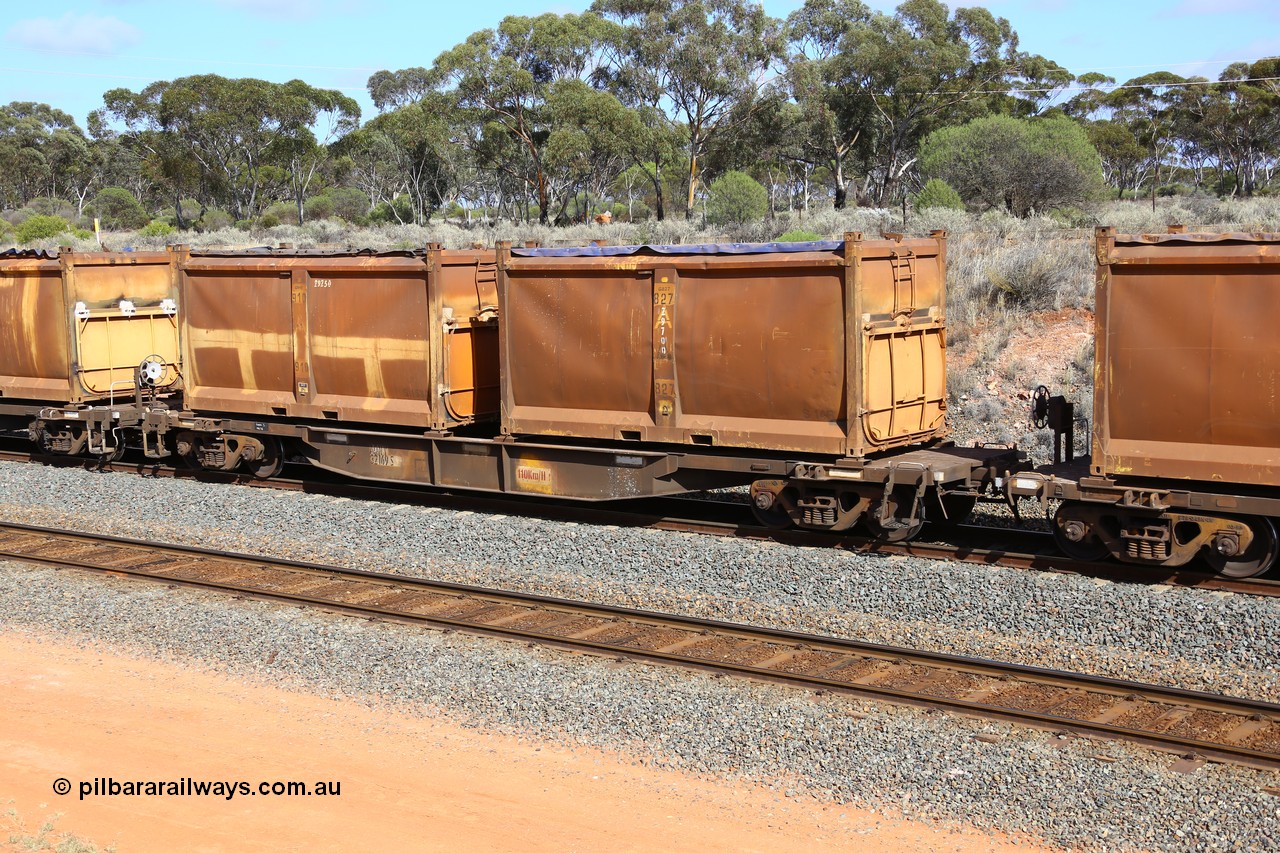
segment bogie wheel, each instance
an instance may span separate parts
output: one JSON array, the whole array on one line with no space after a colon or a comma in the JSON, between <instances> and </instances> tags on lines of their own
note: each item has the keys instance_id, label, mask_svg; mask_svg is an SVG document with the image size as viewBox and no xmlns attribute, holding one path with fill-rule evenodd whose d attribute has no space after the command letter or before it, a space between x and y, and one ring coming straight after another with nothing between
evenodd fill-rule
<instances>
[{"instance_id":1,"label":"bogie wheel","mask_svg":"<svg viewBox=\"0 0 1280 853\"><path fill-rule=\"evenodd\" d=\"M906 495L895 492L880 500L873 503L864 516L864 523L874 538L883 542L903 542L911 540L919 534L924 524L923 513L918 513L914 523L908 523L906 518L900 517L904 513L909 514L914 495ZM886 509L889 517L887 523L882 523L879 517L882 505Z\"/></svg>"},{"instance_id":2,"label":"bogie wheel","mask_svg":"<svg viewBox=\"0 0 1280 853\"><path fill-rule=\"evenodd\" d=\"M792 521L787 511L776 503L767 509L762 509L753 503L752 510L755 520L764 527L781 530L792 526Z\"/></svg>"},{"instance_id":3,"label":"bogie wheel","mask_svg":"<svg viewBox=\"0 0 1280 853\"><path fill-rule=\"evenodd\" d=\"M1110 554L1110 549L1092 530L1088 521L1077 517L1071 504L1063 503L1059 507L1054 517L1052 526L1055 542L1060 551L1072 559L1084 562L1096 562L1106 559Z\"/></svg>"},{"instance_id":4,"label":"bogie wheel","mask_svg":"<svg viewBox=\"0 0 1280 853\"><path fill-rule=\"evenodd\" d=\"M244 463L250 472L256 479L268 479L279 474L283 468L284 462L284 454L280 439L273 436L265 436L260 439L263 449L263 455L258 459Z\"/></svg>"},{"instance_id":5,"label":"bogie wheel","mask_svg":"<svg viewBox=\"0 0 1280 853\"><path fill-rule=\"evenodd\" d=\"M1271 519L1263 517L1254 517L1240 520L1247 522L1253 532L1253 541L1244 553L1229 558L1208 547L1204 551L1204 559L1221 577L1236 578L1249 578L1263 574L1273 567L1280 552L1280 538Z\"/></svg>"},{"instance_id":6,"label":"bogie wheel","mask_svg":"<svg viewBox=\"0 0 1280 853\"><path fill-rule=\"evenodd\" d=\"M966 522L975 508L978 499L976 495L950 493L944 495L931 488L924 498L926 520L938 527L952 527Z\"/></svg>"},{"instance_id":7,"label":"bogie wheel","mask_svg":"<svg viewBox=\"0 0 1280 853\"><path fill-rule=\"evenodd\" d=\"M751 504L752 511L756 521L764 527L777 530L787 529L794 525L788 508L791 503L790 496L786 489L777 494L763 492L757 495Z\"/></svg>"}]
</instances>

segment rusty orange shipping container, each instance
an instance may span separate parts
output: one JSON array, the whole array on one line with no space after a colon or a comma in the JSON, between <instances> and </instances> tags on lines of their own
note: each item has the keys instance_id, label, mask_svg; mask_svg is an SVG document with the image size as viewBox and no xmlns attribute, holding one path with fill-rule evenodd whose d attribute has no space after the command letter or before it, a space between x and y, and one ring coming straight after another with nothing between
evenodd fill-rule
<instances>
[{"instance_id":1,"label":"rusty orange shipping container","mask_svg":"<svg viewBox=\"0 0 1280 853\"><path fill-rule=\"evenodd\" d=\"M192 410L447 430L496 416L498 407L496 263L492 251L445 251L434 247L425 251L389 253L355 252L311 253L273 251L222 253L182 253L180 277L186 359L186 405Z\"/></svg>"},{"instance_id":2,"label":"rusty orange shipping container","mask_svg":"<svg viewBox=\"0 0 1280 853\"><path fill-rule=\"evenodd\" d=\"M0 254L0 384L0 399L60 405L91 403L133 396L138 368L147 357L166 366L155 378L161 389L173 385L181 374L175 278L169 252L105 252L91 253L22 251Z\"/></svg>"},{"instance_id":3,"label":"rusty orange shipping container","mask_svg":"<svg viewBox=\"0 0 1280 853\"><path fill-rule=\"evenodd\" d=\"M1105 227L1096 234L1097 281L1095 417L1093 469L1097 474L1280 486L1280 255L1280 234L1212 234L1120 235Z\"/></svg>"},{"instance_id":4,"label":"rusty orange shipping container","mask_svg":"<svg viewBox=\"0 0 1280 853\"><path fill-rule=\"evenodd\" d=\"M926 239L864 239L859 234L821 243L564 249L499 249L499 290L503 363L503 432L521 436L557 436L859 456L939 438L945 433L945 235L939 232Z\"/></svg>"}]
</instances>

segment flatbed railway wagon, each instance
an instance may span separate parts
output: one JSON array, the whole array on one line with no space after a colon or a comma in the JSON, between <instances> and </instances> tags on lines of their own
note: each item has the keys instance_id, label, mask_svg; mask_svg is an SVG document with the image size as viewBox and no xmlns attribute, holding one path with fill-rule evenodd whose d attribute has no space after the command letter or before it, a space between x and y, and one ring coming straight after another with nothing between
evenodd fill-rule
<instances>
[{"instance_id":1,"label":"flatbed railway wagon","mask_svg":"<svg viewBox=\"0 0 1280 853\"><path fill-rule=\"evenodd\" d=\"M768 524L843 531L862 521L884 536L905 538L917 531L924 516L955 519L971 510L976 493L993 478L1004 451L946 447L945 235L937 231L926 239L866 239L852 232L842 241L764 245L615 246L557 249L499 247L504 438L662 448L683 466L734 466L750 486L757 515Z\"/></svg>"},{"instance_id":2,"label":"flatbed railway wagon","mask_svg":"<svg viewBox=\"0 0 1280 853\"><path fill-rule=\"evenodd\" d=\"M1274 565L1280 548L1275 522L1280 516L1280 240L1280 234L1205 234L1121 235L1103 227L1096 232L1096 351L1092 451L1087 473L1075 476L1051 468L1042 476L1020 475L1009 482L1014 493L1060 500L1053 525L1060 548L1076 557L1092 559L1107 557L1154 566L1179 567L1199 558L1223 575L1239 577L1261 574Z\"/></svg>"},{"instance_id":3,"label":"flatbed railway wagon","mask_svg":"<svg viewBox=\"0 0 1280 853\"><path fill-rule=\"evenodd\" d=\"M960 520L980 493L1006 475L1018 454L1005 448L956 448L945 443L945 235L920 239L896 237L790 244L499 250L325 253L278 251L167 253L177 292L178 378L160 394L138 387L132 408L73 400L41 411L42 422L58 428L102 416L133 425L133 441L155 457L176 454L201 467L274 476L288 457L360 479L584 500L615 500L735 486L750 487L754 509L767 524L840 531L862 522L887 539L913 536L925 519Z\"/></svg>"}]
</instances>

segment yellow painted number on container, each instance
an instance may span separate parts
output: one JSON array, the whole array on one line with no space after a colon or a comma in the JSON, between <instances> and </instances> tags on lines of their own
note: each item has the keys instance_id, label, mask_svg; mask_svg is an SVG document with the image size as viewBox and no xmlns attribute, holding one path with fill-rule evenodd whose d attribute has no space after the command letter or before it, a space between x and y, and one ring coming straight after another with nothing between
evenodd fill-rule
<instances>
[{"instance_id":1,"label":"yellow painted number on container","mask_svg":"<svg viewBox=\"0 0 1280 853\"><path fill-rule=\"evenodd\" d=\"M313 279L313 287L318 288L331 288L334 282L330 279L322 278Z\"/></svg>"}]
</instances>

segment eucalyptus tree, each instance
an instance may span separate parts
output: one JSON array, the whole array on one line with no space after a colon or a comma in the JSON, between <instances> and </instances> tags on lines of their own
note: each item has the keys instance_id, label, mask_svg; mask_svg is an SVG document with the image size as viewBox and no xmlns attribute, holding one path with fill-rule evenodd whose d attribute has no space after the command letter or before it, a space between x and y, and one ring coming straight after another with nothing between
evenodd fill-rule
<instances>
[{"instance_id":1,"label":"eucalyptus tree","mask_svg":"<svg viewBox=\"0 0 1280 853\"><path fill-rule=\"evenodd\" d=\"M674 133L681 133L687 163L685 216L691 219L700 180L701 161L717 135L727 132L733 122L750 113L739 106L754 101L783 52L781 22L766 15L760 5L746 0L596 0L591 10L620 25L612 42L613 60L606 70L609 83L624 101L656 124L652 137L656 153ZM659 168L664 159L660 156L646 156L637 160ZM656 190L661 188L661 174L651 175Z\"/></svg>"},{"instance_id":2,"label":"eucalyptus tree","mask_svg":"<svg viewBox=\"0 0 1280 853\"><path fill-rule=\"evenodd\" d=\"M566 215L570 201L583 197L576 213L581 217L589 216L593 199L603 198L612 182L632 164L627 136L638 125L637 116L629 112L613 94L595 89L580 80L556 82L548 99L552 130L546 143L546 160L549 174L559 182L555 194L559 200L556 219Z\"/></svg>"},{"instance_id":3,"label":"eucalyptus tree","mask_svg":"<svg viewBox=\"0 0 1280 853\"><path fill-rule=\"evenodd\" d=\"M1017 68L1017 37L1007 19L997 18L984 8L957 8L952 15L939 0L905 0L893 15L875 14L867 27L854 29L841 43L849 57L845 85L870 101L871 127L876 137L870 143L871 159L866 165L866 188L871 201L880 206L899 196L906 173L914 166L918 146L923 137L938 127L959 123L987 112L992 93L1008 90L1008 76Z\"/></svg>"},{"instance_id":4,"label":"eucalyptus tree","mask_svg":"<svg viewBox=\"0 0 1280 853\"><path fill-rule=\"evenodd\" d=\"M361 153L360 166L368 170L363 179L376 185L370 193L372 202L389 201L402 192L410 196L415 222L426 223L441 205L457 195L460 172L464 167L456 140L454 117L449 99L435 91L428 91L421 100L413 101L374 117L354 136L357 144L343 149ZM376 186L380 180L385 186Z\"/></svg>"},{"instance_id":5,"label":"eucalyptus tree","mask_svg":"<svg viewBox=\"0 0 1280 853\"><path fill-rule=\"evenodd\" d=\"M1250 196L1268 179L1280 154L1280 85L1276 79L1280 74L1280 58L1272 57L1249 63L1232 63L1222 71L1216 84L1189 86L1175 94L1175 136L1186 149L1201 152L1214 162L1219 174L1218 192Z\"/></svg>"},{"instance_id":6,"label":"eucalyptus tree","mask_svg":"<svg viewBox=\"0 0 1280 853\"><path fill-rule=\"evenodd\" d=\"M930 131L1013 105L1007 95L1013 80L1059 79L1057 65L1017 51L1018 39L1009 22L982 8L957 8L952 15L939 0L905 0L892 15L873 11L857 0L810 0L788 18L789 57L785 82L805 118L804 155L810 164L824 166L830 173L837 206L843 206L848 196L851 158L862 173L861 197L879 206L896 199L910 170L915 166L918 144ZM1035 108L1031 101L1018 107L1023 111Z\"/></svg>"},{"instance_id":7,"label":"eucalyptus tree","mask_svg":"<svg viewBox=\"0 0 1280 853\"><path fill-rule=\"evenodd\" d=\"M1146 150L1152 207L1153 211L1162 169L1168 162L1175 147L1174 129L1177 116L1176 106L1182 87L1192 81L1170 72L1160 71L1134 78L1109 92L1102 100L1103 106L1111 111L1111 119L1128 127L1136 140Z\"/></svg>"},{"instance_id":8,"label":"eucalyptus tree","mask_svg":"<svg viewBox=\"0 0 1280 853\"><path fill-rule=\"evenodd\" d=\"M422 102L436 92L447 95L450 107L465 116L471 131L457 136L457 141L470 147L481 166L500 176L519 177L533 198L541 222L548 222L552 190L547 169L547 145L554 129L552 97L558 84L588 79L595 70L605 22L595 14L559 15L548 13L536 17L508 16L494 29L482 29L438 57L430 69L414 68L374 74L369 81L369 92L380 109Z\"/></svg>"},{"instance_id":9,"label":"eucalyptus tree","mask_svg":"<svg viewBox=\"0 0 1280 853\"><path fill-rule=\"evenodd\" d=\"M0 207L19 207L34 198L42 196L57 197L63 194L76 196L81 206L97 178L89 141L83 131L69 114L43 103L13 102L0 108Z\"/></svg>"},{"instance_id":10,"label":"eucalyptus tree","mask_svg":"<svg viewBox=\"0 0 1280 853\"><path fill-rule=\"evenodd\" d=\"M313 88L299 79L280 84L251 78L230 79L215 75L199 75L153 83L139 92L121 88L108 91L96 122L102 128L112 121L122 125L121 142L137 149L155 164L157 177L179 193L195 181L184 160L197 166L199 185L226 202L238 219L248 218L259 212L264 186L296 169L305 168L316 143L312 128L329 121L340 127L352 127L359 120L359 107L354 100L337 91Z\"/></svg>"},{"instance_id":11,"label":"eucalyptus tree","mask_svg":"<svg viewBox=\"0 0 1280 853\"><path fill-rule=\"evenodd\" d=\"M849 65L855 59L845 43L856 38L854 31L870 29L873 13L861 0L807 0L803 7L788 16L786 32L789 50L783 82L786 90L798 108L796 159L815 167L826 167L830 176L836 210L845 208L848 196L848 162L858 146L862 146L860 160L867 161L872 156L869 146L876 134L866 132L874 120L874 104L859 88L860 78Z\"/></svg>"}]
</instances>

